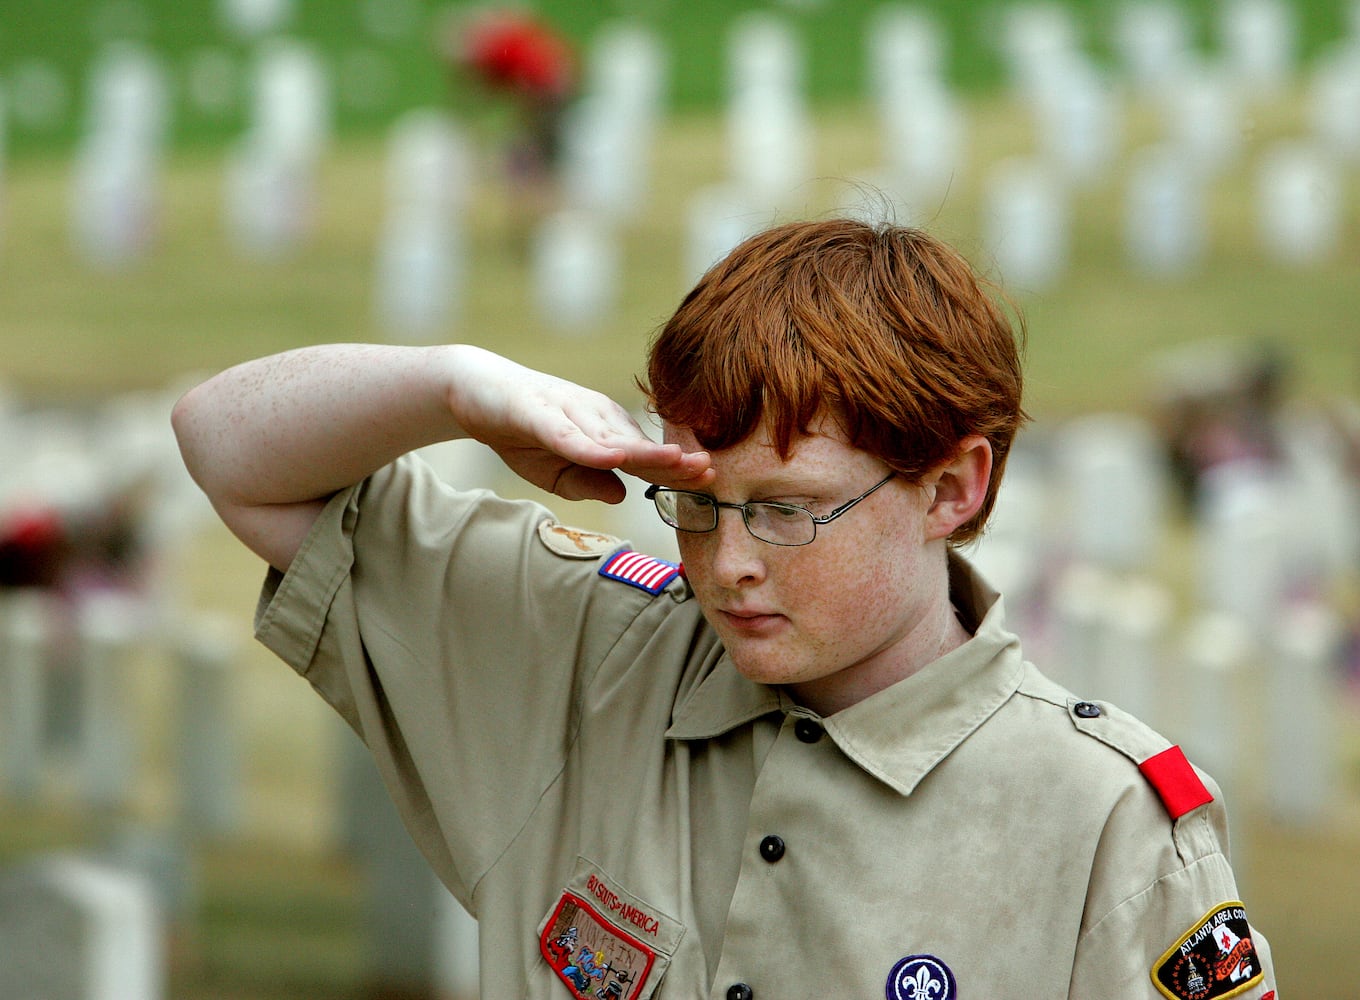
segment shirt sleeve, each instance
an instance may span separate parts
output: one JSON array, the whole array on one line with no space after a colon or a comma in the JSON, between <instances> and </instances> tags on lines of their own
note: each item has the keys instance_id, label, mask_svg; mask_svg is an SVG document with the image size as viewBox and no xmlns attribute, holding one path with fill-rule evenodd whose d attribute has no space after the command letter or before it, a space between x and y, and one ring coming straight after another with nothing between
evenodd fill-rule
<instances>
[{"instance_id":1,"label":"shirt sleeve","mask_svg":"<svg viewBox=\"0 0 1360 1000\"><path fill-rule=\"evenodd\" d=\"M446 884L468 906L477 881L515 836L560 773L579 724L581 693L596 666L646 603L639 590L599 587L598 559L565 557L539 541L537 526L552 515L539 505L452 490L419 460L408 456L331 500L285 575L269 573L256 619L256 637L299 672L366 742L411 834Z\"/></svg>"},{"instance_id":2,"label":"shirt sleeve","mask_svg":"<svg viewBox=\"0 0 1360 1000\"><path fill-rule=\"evenodd\" d=\"M1085 1000L1163 1000L1215 1000L1231 997L1247 1000L1277 1000L1274 968L1267 940L1250 924L1228 860L1218 844L1214 814L1222 811L1216 802L1176 822L1176 849L1184 862L1132 894L1102 916L1088 915L1094 922L1085 929L1078 942L1069 997Z\"/></svg>"}]
</instances>

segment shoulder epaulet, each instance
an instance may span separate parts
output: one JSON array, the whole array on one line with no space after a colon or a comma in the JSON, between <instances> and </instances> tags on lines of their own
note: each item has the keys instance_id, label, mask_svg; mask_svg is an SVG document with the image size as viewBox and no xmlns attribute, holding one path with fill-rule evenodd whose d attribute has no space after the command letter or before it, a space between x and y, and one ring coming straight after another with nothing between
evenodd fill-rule
<instances>
[{"instance_id":1,"label":"shoulder epaulet","mask_svg":"<svg viewBox=\"0 0 1360 1000\"><path fill-rule=\"evenodd\" d=\"M1068 705L1068 711L1076 728L1127 756L1158 794L1172 821L1214 800L1213 796L1179 746L1173 744L1133 717L1105 703L1073 700Z\"/></svg>"},{"instance_id":2,"label":"shoulder epaulet","mask_svg":"<svg viewBox=\"0 0 1360 1000\"><path fill-rule=\"evenodd\" d=\"M654 595L658 594L683 572L679 565L656 557L625 549L611 556L603 562L599 570L600 576L625 583Z\"/></svg>"}]
</instances>

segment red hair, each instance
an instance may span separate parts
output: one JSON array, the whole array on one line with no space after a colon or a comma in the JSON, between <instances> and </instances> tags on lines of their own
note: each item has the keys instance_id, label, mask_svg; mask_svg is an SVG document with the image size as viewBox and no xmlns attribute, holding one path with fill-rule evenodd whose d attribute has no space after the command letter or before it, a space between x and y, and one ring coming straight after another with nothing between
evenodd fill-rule
<instances>
[{"instance_id":1,"label":"red hair","mask_svg":"<svg viewBox=\"0 0 1360 1000\"><path fill-rule=\"evenodd\" d=\"M766 420L782 459L823 412L839 420L851 444L878 457L912 483L954 456L963 438L977 434L989 439L994 469L982 509L950 537L956 545L977 537L991 512L1012 440L1026 417L1021 405L1022 379L1017 339L1005 314L983 290L979 279L959 253L918 229L838 219L781 225L745 240L702 277L653 340L644 390L657 414L668 423L688 428L705 448L717 450L742 442Z\"/></svg>"}]
</instances>

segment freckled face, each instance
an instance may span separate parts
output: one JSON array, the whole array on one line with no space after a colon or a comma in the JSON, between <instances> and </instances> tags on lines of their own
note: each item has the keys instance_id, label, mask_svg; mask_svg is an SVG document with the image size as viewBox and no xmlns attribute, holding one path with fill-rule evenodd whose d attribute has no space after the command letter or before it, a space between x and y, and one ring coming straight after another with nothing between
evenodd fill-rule
<instances>
[{"instance_id":1,"label":"freckled face","mask_svg":"<svg viewBox=\"0 0 1360 1000\"><path fill-rule=\"evenodd\" d=\"M804 703L820 711L834 711L902 678L935 655L923 656L925 638L941 610L948 613L944 543L926 544L924 526L927 494L919 487L896 478L835 520L818 528L815 541L797 548L772 545L750 536L738 511L722 509L717 530L707 533L676 532L687 577L705 614L742 675L760 683L791 686ZM825 420L814 434L800 439L788 461L781 461L764 428L736 446L712 453L716 477L707 492L724 503L770 500L802 504L821 516L865 491L889 471L881 461L849 445L835 424ZM700 446L686 428L666 427L666 438L689 450Z\"/></svg>"}]
</instances>

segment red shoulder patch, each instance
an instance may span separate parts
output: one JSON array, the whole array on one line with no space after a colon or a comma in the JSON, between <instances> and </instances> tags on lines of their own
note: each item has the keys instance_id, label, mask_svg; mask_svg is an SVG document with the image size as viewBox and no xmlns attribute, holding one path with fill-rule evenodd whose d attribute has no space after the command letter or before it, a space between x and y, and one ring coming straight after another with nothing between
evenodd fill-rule
<instances>
[{"instance_id":1,"label":"red shoulder patch","mask_svg":"<svg viewBox=\"0 0 1360 1000\"><path fill-rule=\"evenodd\" d=\"M1139 770L1158 792L1170 816L1174 820L1199 807L1213 801L1213 796L1201 780L1179 746L1174 745L1139 764Z\"/></svg>"}]
</instances>

